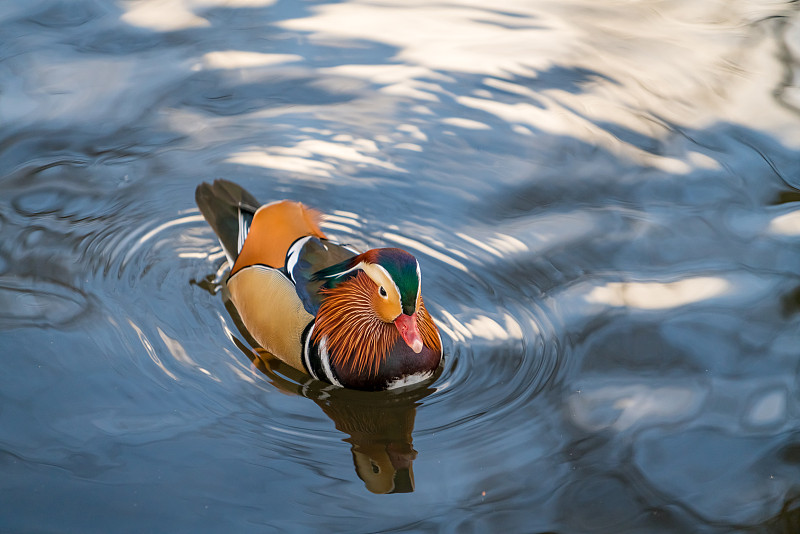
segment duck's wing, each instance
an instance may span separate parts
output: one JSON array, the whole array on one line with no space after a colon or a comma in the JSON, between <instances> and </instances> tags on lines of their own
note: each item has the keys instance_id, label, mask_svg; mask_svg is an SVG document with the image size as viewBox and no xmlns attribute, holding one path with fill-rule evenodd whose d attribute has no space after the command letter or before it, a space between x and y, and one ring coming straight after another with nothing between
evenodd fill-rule
<instances>
[{"instance_id":1,"label":"duck's wing","mask_svg":"<svg viewBox=\"0 0 800 534\"><path fill-rule=\"evenodd\" d=\"M297 202L285 200L262 205L250 194L238 185L225 180L215 180L213 184L203 183L196 189L196 201L201 212L217 235L231 265L231 276L243 268L255 265L263 265L276 269L283 269L290 246L299 239L309 236L325 239L325 235L319 228L320 213Z\"/></svg>"},{"instance_id":2,"label":"duck's wing","mask_svg":"<svg viewBox=\"0 0 800 534\"><path fill-rule=\"evenodd\" d=\"M320 213L297 202L285 200L264 205L256 211L240 252L231 270L232 275L244 268L254 265L264 265L277 269L283 269L290 249L297 241L307 237L326 238L319 227Z\"/></svg>"},{"instance_id":3,"label":"duck's wing","mask_svg":"<svg viewBox=\"0 0 800 534\"><path fill-rule=\"evenodd\" d=\"M297 293L307 312L315 316L320 306L322 297L318 290L325 282L315 278L315 273L325 268L342 262L357 255L359 252L348 246L334 243L326 239L322 239L312 236L308 236L299 240L290 248L286 261L285 272L295 285Z\"/></svg>"}]
</instances>

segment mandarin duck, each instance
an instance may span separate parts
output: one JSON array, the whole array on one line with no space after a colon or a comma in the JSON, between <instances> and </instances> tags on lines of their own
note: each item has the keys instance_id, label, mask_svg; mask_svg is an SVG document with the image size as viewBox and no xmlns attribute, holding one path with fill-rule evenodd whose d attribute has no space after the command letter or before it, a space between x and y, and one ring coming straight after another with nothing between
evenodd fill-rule
<instances>
[{"instance_id":1,"label":"mandarin duck","mask_svg":"<svg viewBox=\"0 0 800 534\"><path fill-rule=\"evenodd\" d=\"M196 201L203 216L215 232L227 257L230 268L226 281L231 300L247 330L262 347L286 364L319 380L343 387L366 390L385 390L422 381L433 375L442 359L442 343L437 327L424 305L420 291L421 277L419 263L413 255L399 248L377 248L361 253L349 247L329 241L320 229L321 214L297 202L285 200L262 205L249 193L232 182L217 179L213 184L203 183L196 189Z\"/></svg>"}]
</instances>

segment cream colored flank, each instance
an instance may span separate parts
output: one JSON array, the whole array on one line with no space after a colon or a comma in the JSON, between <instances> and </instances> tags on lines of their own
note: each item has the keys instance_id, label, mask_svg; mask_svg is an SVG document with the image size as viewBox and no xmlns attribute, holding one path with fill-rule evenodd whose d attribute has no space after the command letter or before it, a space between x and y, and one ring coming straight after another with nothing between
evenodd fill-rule
<instances>
[{"instance_id":1,"label":"cream colored flank","mask_svg":"<svg viewBox=\"0 0 800 534\"><path fill-rule=\"evenodd\" d=\"M292 282L276 270L284 266L288 249L296 240L305 236L325 237L318 225L320 214L298 202L288 201L279 201L260 207L255 215L243 247L232 269L233 274L227 283L232 301L248 331L262 347L296 369L305 372L302 360L302 331L315 318L305 310Z\"/></svg>"},{"instance_id":2,"label":"cream colored flank","mask_svg":"<svg viewBox=\"0 0 800 534\"><path fill-rule=\"evenodd\" d=\"M262 347L296 369L305 372L302 360L302 345L299 341L305 328L314 318L304 308L291 282L279 272L270 268L257 265L242 269L229 279L228 284L232 301L239 313L244 325Z\"/></svg>"}]
</instances>

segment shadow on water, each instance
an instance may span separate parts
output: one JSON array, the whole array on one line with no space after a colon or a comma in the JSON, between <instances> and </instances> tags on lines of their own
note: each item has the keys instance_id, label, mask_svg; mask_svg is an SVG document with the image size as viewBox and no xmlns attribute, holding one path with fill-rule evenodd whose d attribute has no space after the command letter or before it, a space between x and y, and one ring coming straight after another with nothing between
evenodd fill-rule
<instances>
[{"instance_id":1,"label":"shadow on water","mask_svg":"<svg viewBox=\"0 0 800 534\"><path fill-rule=\"evenodd\" d=\"M0 109L7 119L0 134L0 329L7 356L0 378L0 459L4 472L1 528L95 530L124 523L134 530L313 530L323 524L336 531L419 530L614 532L793 532L797 530L798 281L798 150L778 135L718 116L697 127L644 109L618 120L594 116L576 101L596 88L626 88L624 73L556 63L523 73L428 67L408 75L403 45L369 38L317 38L283 24L340 4L279 1L267 8L186 8L206 26L150 32L119 21L129 12L112 3L87 1L0 7L0 32L8 38L0 74L5 87ZM237 181L264 200L292 196L332 214L325 231L357 245L398 245L410 248L422 262L426 291L445 338L446 364L434 382L410 391L376 394L331 390L259 355L218 293L224 256L192 204L195 184L216 176ZM472 22L508 31L550 28L543 19L477 8ZM227 49L271 56L236 56L241 65L229 69ZM360 75L363 67L380 67L380 74Z\"/></svg>"}]
</instances>

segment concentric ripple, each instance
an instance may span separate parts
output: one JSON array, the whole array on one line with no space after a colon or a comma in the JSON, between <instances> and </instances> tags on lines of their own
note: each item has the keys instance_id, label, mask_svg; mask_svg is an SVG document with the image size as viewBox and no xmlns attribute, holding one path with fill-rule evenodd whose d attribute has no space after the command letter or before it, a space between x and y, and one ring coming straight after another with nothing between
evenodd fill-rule
<instances>
[{"instance_id":1,"label":"concentric ripple","mask_svg":"<svg viewBox=\"0 0 800 534\"><path fill-rule=\"evenodd\" d=\"M207 0L41 1L1 3L0 194L0 484L0 530L23 531L222 531L601 532L796 532L798 522L798 347L800 343L800 204L797 66L800 19L794 2L475 2ZM420 258L424 298L442 333L446 359L437 377L416 387L374 394L333 388L276 362L254 345L225 296L226 257L192 199L197 184L219 178L236 181L263 201L292 197L329 214L323 228L332 238L359 247L400 246Z\"/></svg>"}]
</instances>

